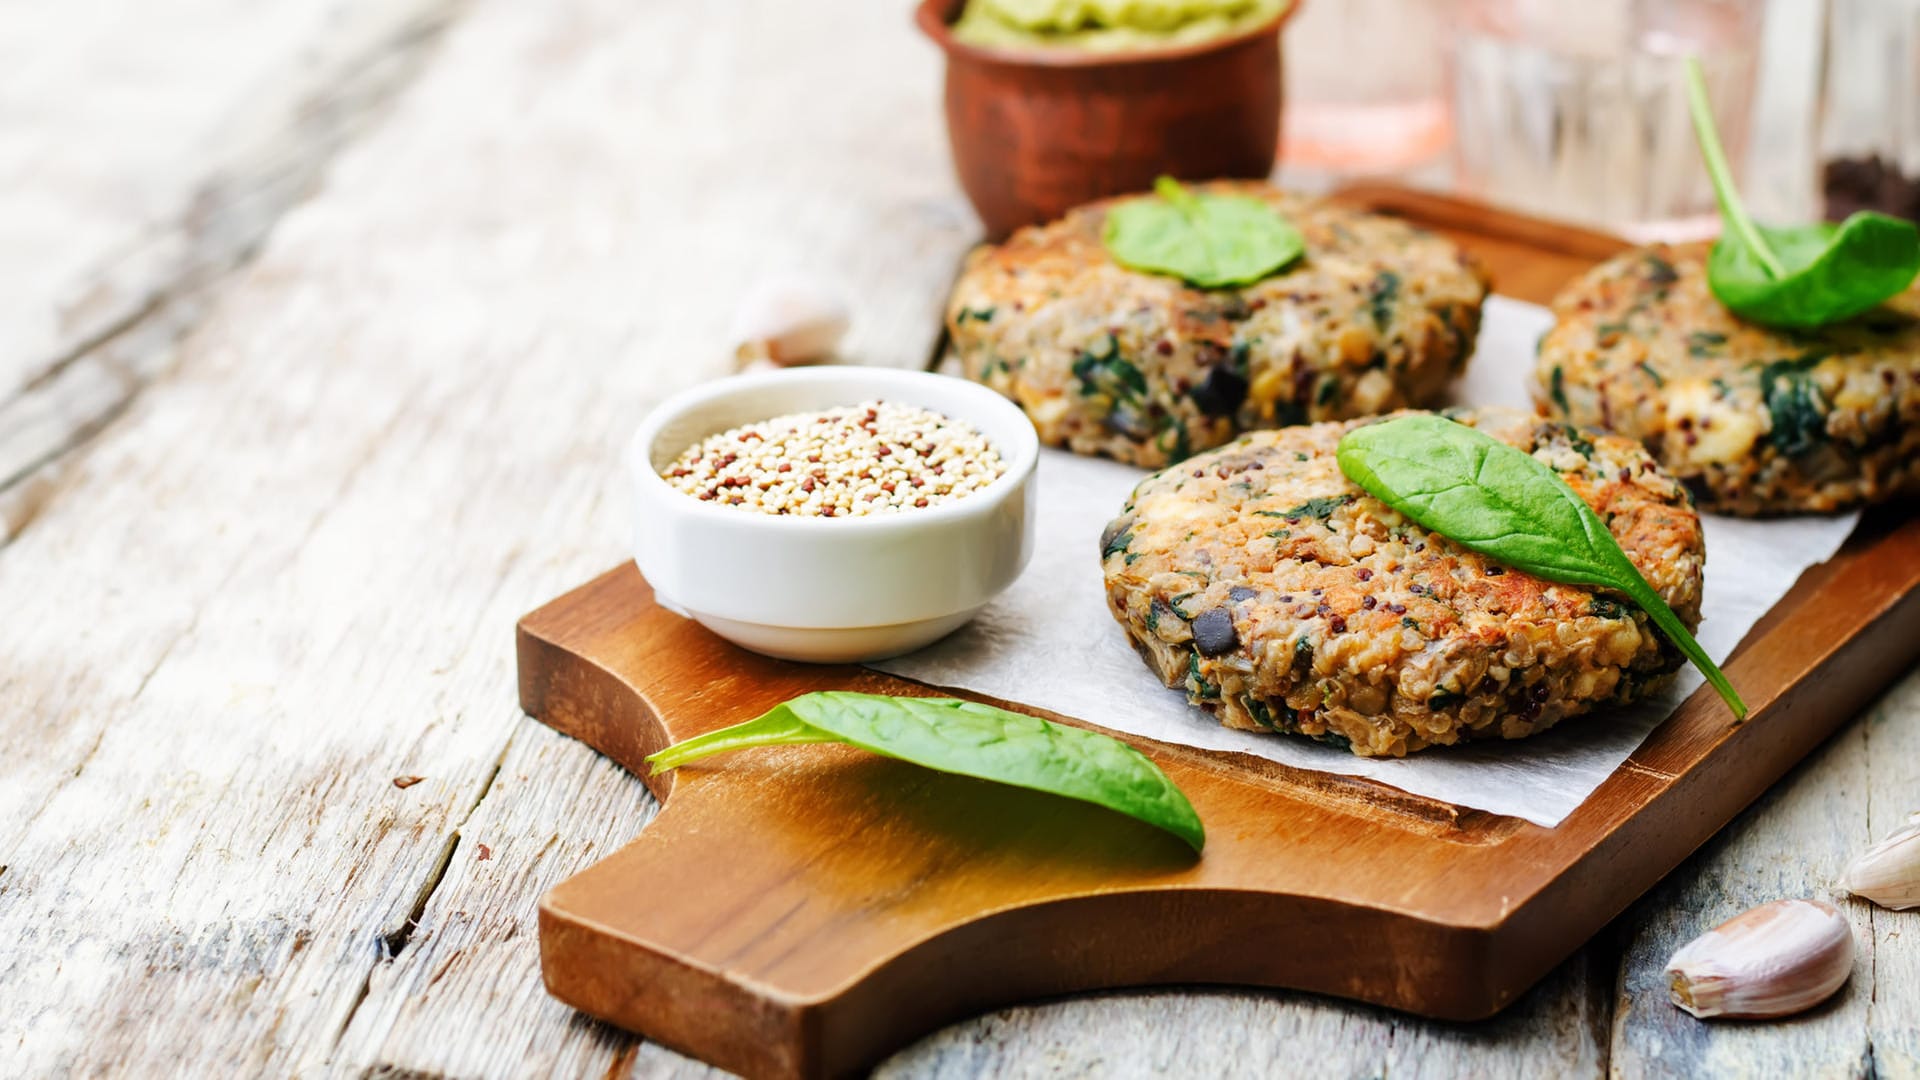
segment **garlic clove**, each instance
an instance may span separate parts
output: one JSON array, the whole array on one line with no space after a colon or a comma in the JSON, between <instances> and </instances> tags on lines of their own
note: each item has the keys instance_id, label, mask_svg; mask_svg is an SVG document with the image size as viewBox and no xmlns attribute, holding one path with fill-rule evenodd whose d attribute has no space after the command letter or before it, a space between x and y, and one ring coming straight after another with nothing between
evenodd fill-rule
<instances>
[{"instance_id":1,"label":"garlic clove","mask_svg":"<svg viewBox=\"0 0 1920 1080\"><path fill-rule=\"evenodd\" d=\"M1777 901L1756 907L1719 925L1677 950L1666 968L1672 1003L1697 1017L1759 1018L1783 1016L1809 1009L1834 994L1846 981L1853 967L1854 938L1845 917L1829 903L1795 899Z\"/></svg>"},{"instance_id":2,"label":"garlic clove","mask_svg":"<svg viewBox=\"0 0 1920 1080\"><path fill-rule=\"evenodd\" d=\"M1843 877L1842 884L1848 891L1885 908L1903 910L1920 907L1920 824L1910 824L1870 848L1853 861Z\"/></svg>"},{"instance_id":3,"label":"garlic clove","mask_svg":"<svg viewBox=\"0 0 1920 1080\"><path fill-rule=\"evenodd\" d=\"M850 326L850 308L843 291L833 284L814 278L782 277L765 279L749 289L736 309L730 333L737 359L743 362L763 360L779 365L803 364L822 359L831 353Z\"/></svg>"}]
</instances>

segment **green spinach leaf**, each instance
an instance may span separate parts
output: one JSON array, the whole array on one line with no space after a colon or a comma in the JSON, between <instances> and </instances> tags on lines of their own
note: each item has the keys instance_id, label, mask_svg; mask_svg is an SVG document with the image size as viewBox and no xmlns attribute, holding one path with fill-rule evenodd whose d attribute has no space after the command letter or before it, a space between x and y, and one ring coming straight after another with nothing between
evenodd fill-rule
<instances>
[{"instance_id":1,"label":"green spinach leaf","mask_svg":"<svg viewBox=\"0 0 1920 1080\"><path fill-rule=\"evenodd\" d=\"M1391 324L1401 282L1398 274L1390 270L1383 270L1378 273L1368 288L1368 307L1376 329L1384 333Z\"/></svg>"},{"instance_id":2,"label":"green spinach leaf","mask_svg":"<svg viewBox=\"0 0 1920 1080\"><path fill-rule=\"evenodd\" d=\"M1082 396L1103 393L1117 401L1136 401L1148 394L1144 375L1121 354L1116 337L1110 333L1098 339L1077 355L1071 369L1079 383Z\"/></svg>"},{"instance_id":3,"label":"green spinach leaf","mask_svg":"<svg viewBox=\"0 0 1920 1080\"><path fill-rule=\"evenodd\" d=\"M1254 283L1297 259L1305 251L1301 232L1264 202L1250 196L1195 194L1165 175L1154 185L1158 198L1135 199L1115 206L1107 215L1102 240L1115 260L1130 269L1179 277L1200 288L1219 288Z\"/></svg>"},{"instance_id":4,"label":"green spinach leaf","mask_svg":"<svg viewBox=\"0 0 1920 1080\"><path fill-rule=\"evenodd\" d=\"M675 768L715 753L761 746L838 742L936 770L1064 796L1106 807L1171 832L1199 851L1205 840L1202 823L1187 798L1157 766L1131 747L1108 736L977 703L943 698L900 697L833 691L801 695L752 720L674 744L645 759L657 771Z\"/></svg>"},{"instance_id":5,"label":"green spinach leaf","mask_svg":"<svg viewBox=\"0 0 1920 1080\"><path fill-rule=\"evenodd\" d=\"M1770 416L1769 440L1785 455L1798 458L1825 444L1828 418L1825 400L1810 371L1824 356L1814 354L1800 358L1774 362L1763 366L1757 379Z\"/></svg>"},{"instance_id":6,"label":"green spinach leaf","mask_svg":"<svg viewBox=\"0 0 1920 1080\"><path fill-rule=\"evenodd\" d=\"M1350 480L1418 524L1476 552L1549 581L1611 589L1641 607L1672 642L1695 664L1740 720L1747 708L1722 672L1628 558L1598 516L1552 469L1525 453L1479 431L1438 416L1416 415L1354 429L1342 438L1336 450L1337 463Z\"/></svg>"},{"instance_id":7,"label":"green spinach leaf","mask_svg":"<svg viewBox=\"0 0 1920 1080\"><path fill-rule=\"evenodd\" d=\"M1761 227L1750 218L1735 186L1715 127L1699 63L1689 58L1687 66L1690 107L1697 137L1719 202L1725 229L1708 256L1708 281L1716 297L1732 311L1752 321L1776 327L1806 329L1843 321L1869 310L1905 290L1920 272L1920 231L1914 223L1875 212L1859 211L1840 224L1825 223L1779 228Z\"/></svg>"}]
</instances>

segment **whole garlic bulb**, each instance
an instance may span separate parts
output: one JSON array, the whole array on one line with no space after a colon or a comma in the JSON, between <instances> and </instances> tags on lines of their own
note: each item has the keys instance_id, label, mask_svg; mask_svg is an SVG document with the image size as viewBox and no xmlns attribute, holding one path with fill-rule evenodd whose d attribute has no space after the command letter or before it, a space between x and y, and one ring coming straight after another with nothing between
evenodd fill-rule
<instances>
[{"instance_id":1,"label":"whole garlic bulb","mask_svg":"<svg viewBox=\"0 0 1920 1080\"><path fill-rule=\"evenodd\" d=\"M1902 910L1920 907L1920 824L1910 824L1865 851L1847 869L1842 884L1848 891L1889 909Z\"/></svg>"},{"instance_id":2,"label":"whole garlic bulb","mask_svg":"<svg viewBox=\"0 0 1920 1080\"><path fill-rule=\"evenodd\" d=\"M1731 919L1688 943L1675 953L1666 968L1672 1003L1697 1017L1759 1018L1784 1016L1813 1007L1833 994L1847 981L1853 964L1854 939L1845 917L1831 905L1820 901L1793 899L1763 904Z\"/></svg>"},{"instance_id":3,"label":"whole garlic bulb","mask_svg":"<svg viewBox=\"0 0 1920 1080\"><path fill-rule=\"evenodd\" d=\"M850 308L843 290L829 281L812 277L787 276L764 279L748 289L735 312L730 333L738 361L768 361L777 365L806 364L829 356L850 325Z\"/></svg>"}]
</instances>

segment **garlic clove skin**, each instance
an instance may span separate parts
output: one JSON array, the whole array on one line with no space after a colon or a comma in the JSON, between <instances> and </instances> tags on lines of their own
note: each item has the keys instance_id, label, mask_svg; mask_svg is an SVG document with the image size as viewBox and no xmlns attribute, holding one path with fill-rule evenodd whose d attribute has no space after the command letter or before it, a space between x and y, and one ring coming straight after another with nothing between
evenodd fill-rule
<instances>
[{"instance_id":1,"label":"garlic clove skin","mask_svg":"<svg viewBox=\"0 0 1920 1080\"><path fill-rule=\"evenodd\" d=\"M1827 999L1847 981L1853 965L1854 939L1845 917L1831 905L1817 900L1780 900L1756 907L1699 936L1676 952L1666 968L1672 1003L1698 1018L1777 1018L1802 1011Z\"/></svg>"},{"instance_id":2,"label":"garlic clove skin","mask_svg":"<svg viewBox=\"0 0 1920 1080\"><path fill-rule=\"evenodd\" d=\"M1853 861L1843 877L1842 884L1848 891L1882 907L1894 910L1904 910L1920 907L1920 824L1910 824L1870 848Z\"/></svg>"},{"instance_id":3,"label":"garlic clove skin","mask_svg":"<svg viewBox=\"0 0 1920 1080\"><path fill-rule=\"evenodd\" d=\"M815 278L781 277L762 280L747 290L735 312L730 332L737 360L748 362L763 360L781 366L814 362L830 355L850 326L850 307L840 287Z\"/></svg>"}]
</instances>

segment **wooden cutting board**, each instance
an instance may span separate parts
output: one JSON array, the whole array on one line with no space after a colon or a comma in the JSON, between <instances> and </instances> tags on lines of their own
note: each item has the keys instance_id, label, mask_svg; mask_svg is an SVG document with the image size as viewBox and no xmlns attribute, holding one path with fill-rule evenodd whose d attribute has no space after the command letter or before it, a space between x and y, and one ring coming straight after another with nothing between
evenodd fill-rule
<instances>
[{"instance_id":1,"label":"wooden cutting board","mask_svg":"<svg viewBox=\"0 0 1920 1080\"><path fill-rule=\"evenodd\" d=\"M1920 656L1920 514L1877 511L1835 559L1812 570L1751 632L1726 667L1754 711L1738 728L1703 687L1567 820L1552 829L1399 792L1369 781L1300 771L1263 760L1121 737L1150 755L1190 797L1209 831L1204 858L1159 831L1087 804L930 772L840 746L801 746L723 756L659 777L645 775L641 758L669 743L751 718L797 693L831 688L906 694L936 691L855 667L814 667L742 652L659 606L633 566L622 566L528 614L518 625L519 690L525 711L641 774L666 807L632 844L549 892L540 905L541 964L549 991L578 1009L725 1068L755 1076L813 1076L853 1072L938 1025L1011 1002L1096 988L1175 983L1229 983L1310 989L1447 1019L1481 1019L1507 1005L1686 857ZM1620 245L1618 240L1391 187L1347 190L1341 199L1405 216L1457 238L1493 271L1498 291L1537 302Z\"/></svg>"}]
</instances>

